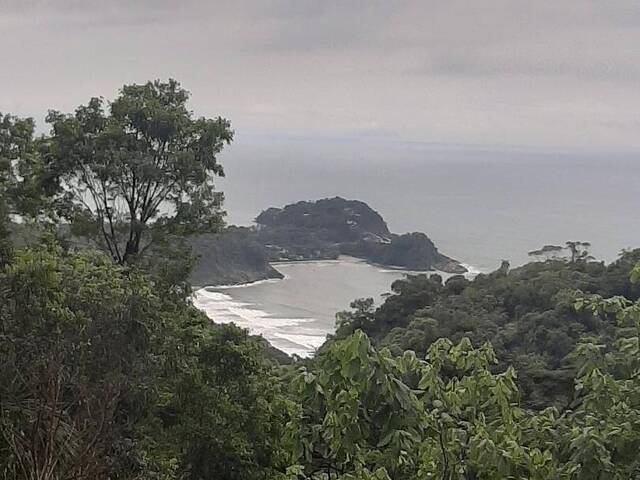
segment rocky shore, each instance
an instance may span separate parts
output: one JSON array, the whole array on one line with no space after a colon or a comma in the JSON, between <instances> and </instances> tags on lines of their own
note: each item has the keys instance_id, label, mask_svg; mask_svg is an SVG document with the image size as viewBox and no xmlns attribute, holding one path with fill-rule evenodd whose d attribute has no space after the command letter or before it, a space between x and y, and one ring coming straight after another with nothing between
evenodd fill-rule
<instances>
[{"instance_id":1,"label":"rocky shore","mask_svg":"<svg viewBox=\"0 0 640 480\"><path fill-rule=\"evenodd\" d=\"M429 237L425 233L416 232L399 235L390 232L384 219L364 202L336 197L312 202L300 202L280 208L269 208L257 216L255 227L228 227L224 233L201 235L189 238L189 243L198 258L190 280L196 285L221 285L245 283L272 278L283 278L280 274L269 262L337 259L341 255L348 255L381 265L412 270L437 270L457 274L465 273L467 269L458 261L440 253Z\"/></svg>"}]
</instances>

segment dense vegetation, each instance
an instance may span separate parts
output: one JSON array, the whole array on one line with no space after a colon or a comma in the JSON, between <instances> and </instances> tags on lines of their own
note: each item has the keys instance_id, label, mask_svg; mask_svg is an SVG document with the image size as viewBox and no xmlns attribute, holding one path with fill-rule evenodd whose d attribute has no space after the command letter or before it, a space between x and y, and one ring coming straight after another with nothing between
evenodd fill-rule
<instances>
[{"instance_id":1,"label":"dense vegetation","mask_svg":"<svg viewBox=\"0 0 640 480\"><path fill-rule=\"evenodd\" d=\"M5 479L343 480L466 479L627 479L640 477L640 291L640 251L627 252L609 266L589 260L584 242L574 242L567 258L551 259L511 270L506 262L498 271L474 279L415 276L393 283L393 293L376 309L371 300L355 300L352 311L339 314L337 331L312 360L281 366L263 341L232 325L216 325L190 304L189 255L180 249L165 250L157 233L206 232L220 225L220 196L213 191L210 178L223 172L213 159L225 138L209 120L194 120L183 108L186 94L175 83L124 87L122 109L103 115L100 101L69 115L55 115L53 135L34 139L33 121L0 116L0 475ZM89 203L84 207L66 189L82 185L104 194L102 207ZM23 225L38 224L27 245L17 241L10 215L18 214ZM86 235L86 244L60 239L65 221ZM168 193L146 206L137 189L157 189ZM203 220L183 204L190 198ZM136 127L151 117L153 126Z\"/></svg>"},{"instance_id":2,"label":"dense vegetation","mask_svg":"<svg viewBox=\"0 0 640 480\"><path fill-rule=\"evenodd\" d=\"M620 295L635 301L640 295L640 288L629 282L630 271L640 259L640 250L624 253L618 261L608 266L602 263L559 259L533 263L511 270L506 263L498 270L488 275L480 274L472 281L460 276L452 276L444 283L439 275L419 275L396 281L392 286L393 292L380 307L374 310L370 301L355 302L353 311L340 313L337 337L343 337L360 328L373 338L378 345L388 347L397 355L410 349L422 357L438 338L445 337L457 342L467 337L477 346L490 341L498 355L501 370L512 364L520 374L519 385L528 405L538 407L551 405L565 406L571 401L576 370L570 355L580 340L590 335L608 344L617 334L615 323L575 310L573 294L575 290L607 296Z\"/></svg>"},{"instance_id":3,"label":"dense vegetation","mask_svg":"<svg viewBox=\"0 0 640 480\"><path fill-rule=\"evenodd\" d=\"M303 201L280 208L269 208L256 217L258 228L254 235L257 240L265 246L272 260L300 260L337 258L341 254L362 258L375 263L412 269L429 270L435 268L453 273L465 273L466 269L458 262L440 253L432 241L426 234L417 232L400 235L391 233L381 215L364 202L337 197L313 202Z\"/></svg>"},{"instance_id":4,"label":"dense vegetation","mask_svg":"<svg viewBox=\"0 0 640 480\"><path fill-rule=\"evenodd\" d=\"M197 259L189 279L196 285L224 285L244 283L273 278L282 278L282 274L269 262L337 259L341 255L348 255L384 265L414 269L429 270L435 267L453 273L463 273L467 271L460 263L441 254L430 239L423 233L412 233L397 235L390 233L382 217L364 202L335 198L299 202L280 208L269 208L257 216L255 226L249 227L226 226L223 230L214 234L209 233L189 236L186 240Z\"/></svg>"},{"instance_id":5,"label":"dense vegetation","mask_svg":"<svg viewBox=\"0 0 640 480\"><path fill-rule=\"evenodd\" d=\"M259 359L260 344L235 327L213 326L207 318L181 298L163 289L161 278L155 281L134 270L125 271L101 253L68 253L53 245L20 251L0 276L0 319L2 326L0 357L3 367L0 376L1 407L0 470L6 478L154 478L189 471L191 478L210 478L215 471L220 478L263 478L273 461L276 439L284 426L279 414L279 402L269 369Z\"/></svg>"}]
</instances>

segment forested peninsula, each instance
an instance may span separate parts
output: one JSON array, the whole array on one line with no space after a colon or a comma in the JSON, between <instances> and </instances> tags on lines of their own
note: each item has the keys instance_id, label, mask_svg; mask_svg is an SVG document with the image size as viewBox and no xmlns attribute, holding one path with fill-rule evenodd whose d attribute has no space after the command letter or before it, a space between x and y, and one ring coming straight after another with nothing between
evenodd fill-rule
<instances>
[{"instance_id":1,"label":"forested peninsula","mask_svg":"<svg viewBox=\"0 0 640 480\"><path fill-rule=\"evenodd\" d=\"M640 250L625 251L609 266L590 257L588 241L573 241L532 251L533 262L513 269L506 260L496 271L469 278L421 274L396 281L383 304L375 308L372 299L354 299L350 309L337 314L337 330L311 359L283 358L263 341L232 324L217 324L192 304L193 238L225 232L222 196L213 181L225 173L220 160L234 133L227 119L196 117L187 107L189 94L176 80L158 81L123 86L111 103L97 96L69 113L50 111L47 117L48 134L36 136L34 120L0 113L0 476L18 480L492 480L496 479L623 480L640 478ZM401 247L407 240L389 234L383 221L360 204L334 199L262 212L257 230L232 230L240 238L253 235L255 253L262 261L355 254L372 261L410 267L415 259L432 268L445 259L421 236L415 257ZM235 254L237 243L232 238L216 252L220 264ZM340 206L325 216L323 207Z\"/></svg>"},{"instance_id":2,"label":"forested peninsula","mask_svg":"<svg viewBox=\"0 0 640 480\"><path fill-rule=\"evenodd\" d=\"M417 232L400 235L391 233L382 217L364 202L337 197L315 201L303 201L280 208L270 208L257 215L254 227L228 227L221 233L195 236L188 239L197 258L190 280L197 285L220 285L244 283L271 278L281 278L281 274L272 266L270 262L321 260L333 260L342 255L348 255L381 265L419 271L439 270L448 273L462 274L468 270L459 262L440 253L428 236Z\"/></svg>"}]
</instances>

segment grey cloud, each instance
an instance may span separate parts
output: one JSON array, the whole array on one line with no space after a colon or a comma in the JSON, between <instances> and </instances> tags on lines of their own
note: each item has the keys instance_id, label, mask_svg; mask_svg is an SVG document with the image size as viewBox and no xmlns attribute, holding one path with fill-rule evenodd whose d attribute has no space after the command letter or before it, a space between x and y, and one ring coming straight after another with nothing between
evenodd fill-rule
<instances>
[{"instance_id":1,"label":"grey cloud","mask_svg":"<svg viewBox=\"0 0 640 480\"><path fill-rule=\"evenodd\" d=\"M256 45L263 50L272 50L278 52L309 52L336 49L343 49L379 46L383 37L383 32L391 16L403 10L404 1L393 2L381 1L348 0L343 2L323 2L307 0L281 0L262 10L264 18L268 19L270 28L265 29L264 35Z\"/></svg>"},{"instance_id":2,"label":"grey cloud","mask_svg":"<svg viewBox=\"0 0 640 480\"><path fill-rule=\"evenodd\" d=\"M47 0L0 0L0 15L13 21L17 27L23 28L30 23L42 23L53 28L67 27L71 28L96 27L105 28L124 26L134 27L147 24L158 23L171 17L178 7L177 3L169 0L143 1L111 0L107 1L93 0L61 0L57 1Z\"/></svg>"},{"instance_id":3,"label":"grey cloud","mask_svg":"<svg viewBox=\"0 0 640 480\"><path fill-rule=\"evenodd\" d=\"M452 57L441 57L420 67L408 69L409 72L424 75L438 75L464 77L563 77L603 81L625 81L635 82L640 81L640 65L631 63L621 63L601 61L594 61L589 59L581 60L577 58L520 59L504 58L476 58L450 56Z\"/></svg>"},{"instance_id":4,"label":"grey cloud","mask_svg":"<svg viewBox=\"0 0 640 480\"><path fill-rule=\"evenodd\" d=\"M156 78L177 77L192 93L192 107L200 114L222 114L231 118L239 134L325 136L382 137L396 135L401 139L434 142L583 146L640 149L640 136L636 135L640 112L640 53L640 3L635 0L570 0L554 1L506 0L333 0L0 0L0 66L0 110L39 116L51 107L70 110L93 95L112 96L122 84Z\"/></svg>"}]
</instances>

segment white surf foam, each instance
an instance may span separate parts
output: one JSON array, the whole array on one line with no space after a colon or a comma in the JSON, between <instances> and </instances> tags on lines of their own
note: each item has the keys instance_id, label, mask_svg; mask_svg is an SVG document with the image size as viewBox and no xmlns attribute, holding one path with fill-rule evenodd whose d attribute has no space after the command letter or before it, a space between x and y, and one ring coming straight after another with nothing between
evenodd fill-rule
<instances>
[{"instance_id":1,"label":"white surf foam","mask_svg":"<svg viewBox=\"0 0 640 480\"><path fill-rule=\"evenodd\" d=\"M270 279L266 279L249 282L240 284L220 285L216 285L215 289L229 289L242 288L259 285L264 284L275 283L280 281L284 279L278 278L272 278ZM212 288L210 287L204 287L207 288Z\"/></svg>"},{"instance_id":2,"label":"white surf foam","mask_svg":"<svg viewBox=\"0 0 640 480\"><path fill-rule=\"evenodd\" d=\"M193 296L193 303L217 323L234 323L240 327L247 329L250 333L263 336L274 346L288 353L306 357L313 355L317 348L323 344L329 331L333 331L333 324L331 320L315 318L314 309L308 312L302 308L293 309L283 309L284 312L290 311L294 313L269 314L260 304L252 303L251 298L241 301L236 299L234 292L227 287L206 287L196 291ZM343 260L306 262L310 264L326 266L339 264L343 266L349 265L353 266L366 263L360 260L340 257ZM427 274L439 274L445 279L452 275L436 271L425 272L394 269L377 266L376 270L386 273ZM290 273L293 280L300 273L296 270L301 262L281 264L283 273ZM280 282L277 278L249 284L231 286L232 289L247 287L262 283ZM481 271L472 266L465 265L469 272L464 275L471 279ZM321 324L326 328L318 328Z\"/></svg>"},{"instance_id":3,"label":"white surf foam","mask_svg":"<svg viewBox=\"0 0 640 480\"><path fill-rule=\"evenodd\" d=\"M279 338L284 339L303 346L308 349L312 349L314 350L318 348L325 342L326 338L326 334L317 335L305 334L288 334L276 333L275 336Z\"/></svg>"},{"instance_id":4,"label":"white surf foam","mask_svg":"<svg viewBox=\"0 0 640 480\"><path fill-rule=\"evenodd\" d=\"M432 270L430 271L412 270L404 269L399 267L397 268L378 268L377 271L384 273L389 273L413 275L425 274L430 275L428 274L440 273L437 271Z\"/></svg>"},{"instance_id":5,"label":"white surf foam","mask_svg":"<svg viewBox=\"0 0 640 480\"><path fill-rule=\"evenodd\" d=\"M231 296L208 287L195 291L192 300L195 306L205 312L209 318L218 323L233 323L242 328L248 329L251 334L261 335L274 346L289 354L295 354L302 357L307 357L313 354L318 347L323 344L327 333L307 324L314 322L314 318L294 318L273 316L250 303L236 301Z\"/></svg>"},{"instance_id":6,"label":"white surf foam","mask_svg":"<svg viewBox=\"0 0 640 480\"><path fill-rule=\"evenodd\" d=\"M302 261L291 261L275 262L271 262L271 265L278 268L283 267L297 267L303 265L312 265L316 267L325 267L332 266L343 262L340 260L304 260Z\"/></svg>"},{"instance_id":7,"label":"white surf foam","mask_svg":"<svg viewBox=\"0 0 640 480\"><path fill-rule=\"evenodd\" d=\"M471 265L465 263L461 263L461 265L467 269L467 273L463 274L468 278L472 278L483 272L479 269Z\"/></svg>"}]
</instances>

